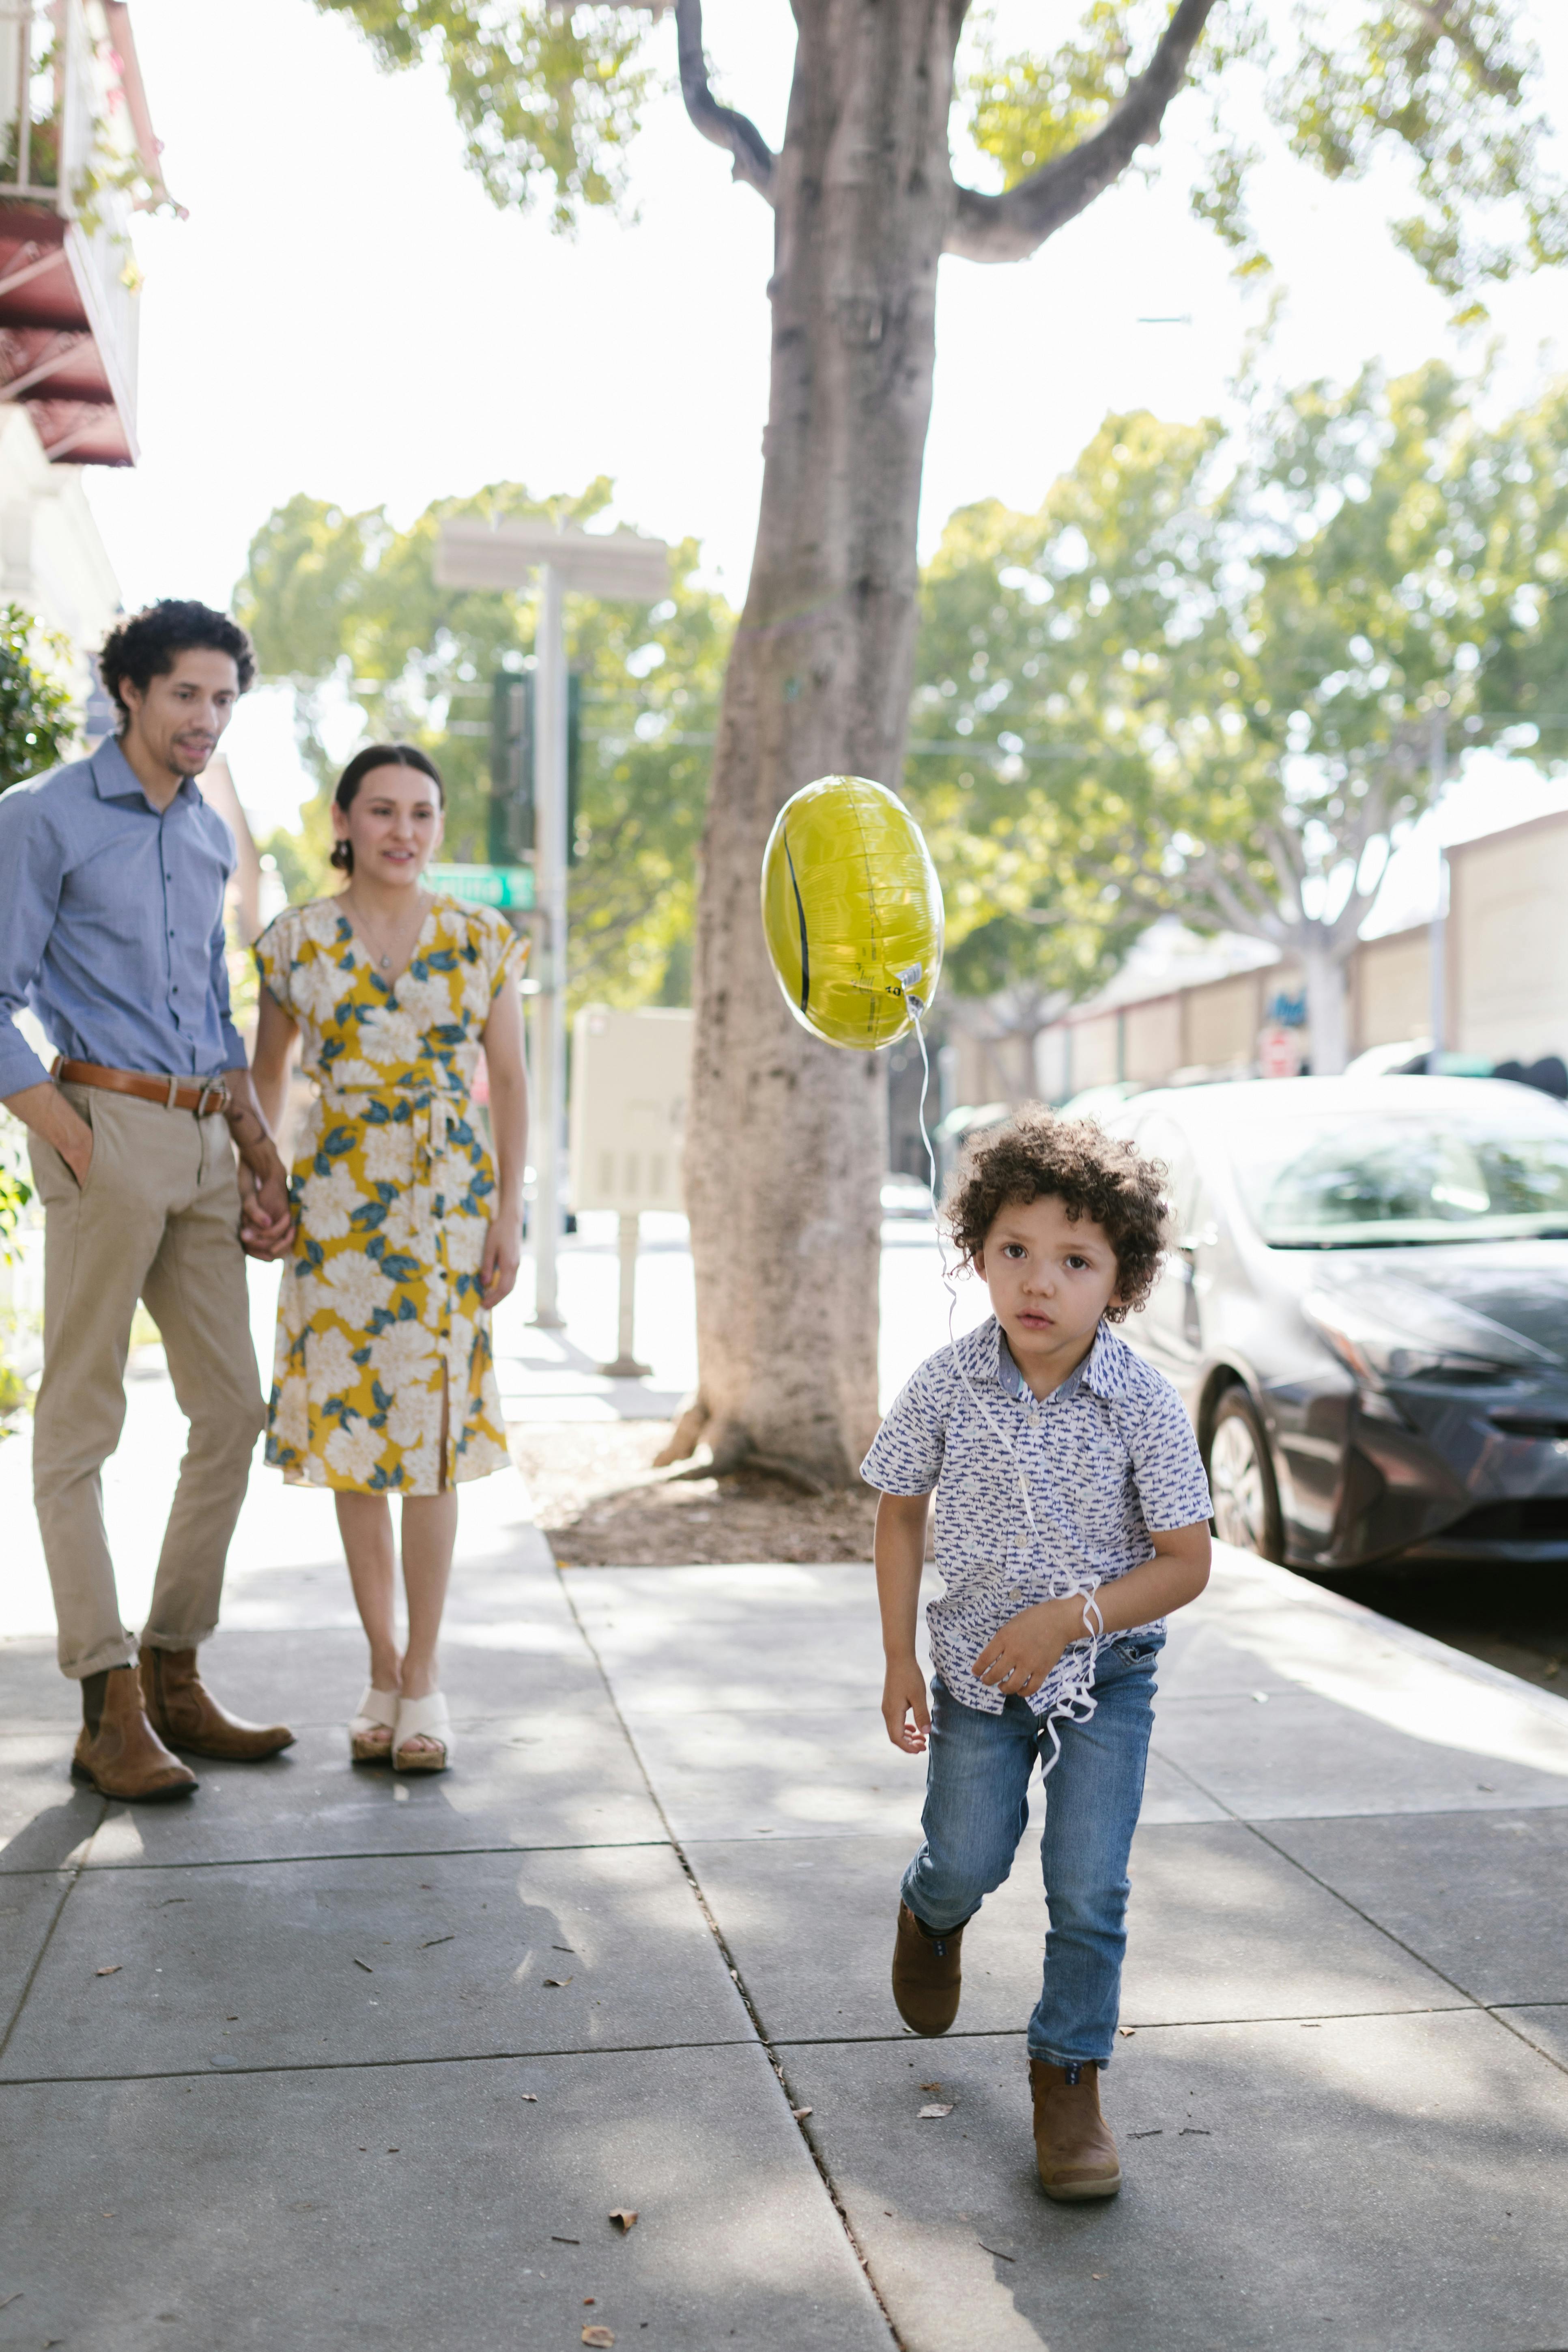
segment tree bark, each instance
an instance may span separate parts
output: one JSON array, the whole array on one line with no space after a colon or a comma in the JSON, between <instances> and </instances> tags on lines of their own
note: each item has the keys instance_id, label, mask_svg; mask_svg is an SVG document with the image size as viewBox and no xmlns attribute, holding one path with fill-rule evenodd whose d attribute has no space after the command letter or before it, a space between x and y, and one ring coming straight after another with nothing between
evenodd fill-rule
<instances>
[{"instance_id":1,"label":"tree bark","mask_svg":"<svg viewBox=\"0 0 1568 2352\"><path fill-rule=\"evenodd\" d=\"M724 688L704 845L695 978L695 1049L685 1174L696 1274L701 1393L684 1436L701 1427L721 1465L757 1453L787 1458L833 1484L850 1480L878 1423L877 1342L885 1082L877 1058L817 1043L790 1017L767 961L757 906L762 854L777 810L793 793L822 773L858 772L897 788L902 771L917 609L916 523L933 374L937 268L955 204L947 144L953 56L965 0L795 0L799 41L785 141L767 190L776 215L770 403L757 552Z\"/></svg>"}]
</instances>

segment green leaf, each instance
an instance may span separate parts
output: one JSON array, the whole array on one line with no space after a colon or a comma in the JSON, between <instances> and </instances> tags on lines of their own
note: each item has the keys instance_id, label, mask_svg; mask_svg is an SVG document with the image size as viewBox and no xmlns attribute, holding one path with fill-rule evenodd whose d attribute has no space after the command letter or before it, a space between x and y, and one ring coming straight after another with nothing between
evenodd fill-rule
<instances>
[{"instance_id":1,"label":"green leaf","mask_svg":"<svg viewBox=\"0 0 1568 2352\"><path fill-rule=\"evenodd\" d=\"M651 21L638 11L583 6L558 11L541 0L520 5L462 5L462 0L315 0L322 14L347 16L360 27L384 70L407 69L428 60L440 65L464 142L466 160L497 205L530 208L548 187L552 226L569 231L584 208L623 207L626 194L626 152L661 77L643 60Z\"/></svg>"}]
</instances>

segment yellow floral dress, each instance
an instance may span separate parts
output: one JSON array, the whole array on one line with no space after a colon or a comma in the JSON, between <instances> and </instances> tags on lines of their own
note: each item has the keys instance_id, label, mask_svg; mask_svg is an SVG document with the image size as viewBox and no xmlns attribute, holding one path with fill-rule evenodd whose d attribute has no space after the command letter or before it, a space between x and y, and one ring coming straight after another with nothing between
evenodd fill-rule
<instances>
[{"instance_id":1,"label":"yellow floral dress","mask_svg":"<svg viewBox=\"0 0 1568 2352\"><path fill-rule=\"evenodd\" d=\"M388 982L330 898L286 911L255 947L262 982L301 1031L303 1069L317 1087L290 1171L298 1233L281 1287L266 1454L289 1482L349 1491L423 1496L506 1466L509 1458L479 1272L497 1183L490 1155L469 1111L483 1029L499 990L520 981L527 950L496 912L437 897L427 914L408 968Z\"/></svg>"}]
</instances>

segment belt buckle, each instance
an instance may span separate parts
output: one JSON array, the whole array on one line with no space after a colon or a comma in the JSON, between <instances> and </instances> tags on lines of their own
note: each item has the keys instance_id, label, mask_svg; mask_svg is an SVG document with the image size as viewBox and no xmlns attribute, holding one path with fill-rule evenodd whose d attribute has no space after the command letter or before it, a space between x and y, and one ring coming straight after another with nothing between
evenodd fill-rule
<instances>
[{"instance_id":1,"label":"belt buckle","mask_svg":"<svg viewBox=\"0 0 1568 2352\"><path fill-rule=\"evenodd\" d=\"M211 1111L225 1110L230 1098L226 1085L216 1082L203 1082L195 1110L196 1118L201 1118L210 1115L208 1098L212 1097Z\"/></svg>"}]
</instances>

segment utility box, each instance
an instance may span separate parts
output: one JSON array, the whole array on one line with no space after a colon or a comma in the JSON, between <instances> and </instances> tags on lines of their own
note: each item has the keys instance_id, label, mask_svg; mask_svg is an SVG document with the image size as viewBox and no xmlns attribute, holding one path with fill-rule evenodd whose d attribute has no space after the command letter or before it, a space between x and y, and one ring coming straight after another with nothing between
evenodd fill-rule
<instances>
[{"instance_id":1,"label":"utility box","mask_svg":"<svg viewBox=\"0 0 1568 2352\"><path fill-rule=\"evenodd\" d=\"M693 1017L689 1008L646 1008L629 1012L591 1006L580 1010L574 1025L570 1135L572 1205L576 1212L608 1211L633 1217L645 1211L681 1211L684 1206L681 1172Z\"/></svg>"}]
</instances>

